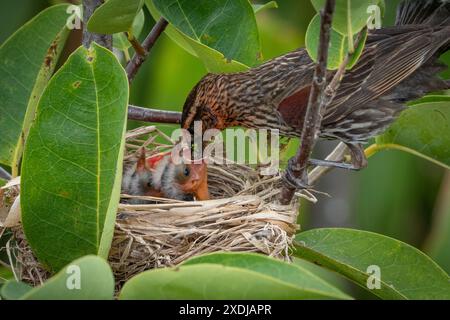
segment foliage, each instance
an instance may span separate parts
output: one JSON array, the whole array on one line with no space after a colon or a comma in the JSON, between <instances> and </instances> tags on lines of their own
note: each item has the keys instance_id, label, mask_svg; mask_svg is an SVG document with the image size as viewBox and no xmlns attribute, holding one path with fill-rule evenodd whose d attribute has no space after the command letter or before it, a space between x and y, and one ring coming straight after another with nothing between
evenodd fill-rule
<instances>
[{"instance_id":1,"label":"foliage","mask_svg":"<svg viewBox=\"0 0 450 320\"><path fill-rule=\"evenodd\" d=\"M0 79L1 85L0 98L2 102L0 106L1 115L0 122L0 163L13 167L15 176L18 171L24 139L33 118L37 103L41 94L52 74L68 34L68 30L65 26L66 20L66 5L58 5L45 10L23 26L6 41L0 48Z\"/></svg>"},{"instance_id":2,"label":"foliage","mask_svg":"<svg viewBox=\"0 0 450 320\"><path fill-rule=\"evenodd\" d=\"M400 241L377 234L358 230L342 229L317 229L301 233L296 238L296 256L337 272L349 278L383 299L450 299L450 290L448 286L449 277L437 264L420 251ZM374 285L372 289L368 286L370 276L373 276ZM375 287L375 282L379 280L379 287ZM380 270L378 275L376 270Z\"/></svg>"},{"instance_id":3,"label":"foliage","mask_svg":"<svg viewBox=\"0 0 450 320\"><path fill-rule=\"evenodd\" d=\"M133 22L143 6L143 0L109 0L99 7L93 14L89 20L87 26L89 31L101 34L112 34L120 32L128 32L132 27Z\"/></svg>"},{"instance_id":4,"label":"foliage","mask_svg":"<svg viewBox=\"0 0 450 320\"><path fill-rule=\"evenodd\" d=\"M301 267L289 264L256 254L236 254L218 253L191 259L175 269L152 270L143 273L129 280L122 290L120 298L125 299L325 299L348 299L349 297L340 291Z\"/></svg>"},{"instance_id":5,"label":"foliage","mask_svg":"<svg viewBox=\"0 0 450 320\"><path fill-rule=\"evenodd\" d=\"M91 299L100 300L109 300L113 299L114 289L114 278L110 267L106 261L99 257L95 256L86 256L72 262L51 278L44 284L38 287L33 288L22 282L17 282L14 280L7 282L1 289L0 295L4 298L10 300L87 300Z\"/></svg>"},{"instance_id":6,"label":"foliage","mask_svg":"<svg viewBox=\"0 0 450 320\"><path fill-rule=\"evenodd\" d=\"M116 211L119 198L128 94L128 85L125 73L113 53L95 44L91 49L80 48L71 55L64 65L54 76L45 90L39 103L37 115L31 128L25 151L22 169L22 220L25 233L30 244L38 258L51 269L55 271L76 258L88 254L98 254L106 258L112 237Z\"/></svg>"},{"instance_id":7,"label":"foliage","mask_svg":"<svg viewBox=\"0 0 450 320\"><path fill-rule=\"evenodd\" d=\"M400 149L418 155L445 167L450 169L450 105L448 101L448 97L431 97L435 101L424 102L410 106L407 110L402 113L397 121L383 134L376 139L376 145L372 148L385 149Z\"/></svg>"}]
</instances>

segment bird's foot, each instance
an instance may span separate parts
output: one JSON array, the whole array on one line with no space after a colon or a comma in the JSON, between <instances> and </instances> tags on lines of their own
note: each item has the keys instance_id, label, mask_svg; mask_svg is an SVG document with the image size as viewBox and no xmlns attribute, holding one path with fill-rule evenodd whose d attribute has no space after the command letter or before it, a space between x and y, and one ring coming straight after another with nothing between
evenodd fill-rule
<instances>
[{"instance_id":1,"label":"bird's foot","mask_svg":"<svg viewBox=\"0 0 450 320\"><path fill-rule=\"evenodd\" d=\"M283 177L285 182L291 187L298 190L311 189L311 187L308 183L308 177L307 170L304 170L304 175L301 177L297 177L294 173L293 165L291 161L290 160L287 167Z\"/></svg>"},{"instance_id":2,"label":"bird's foot","mask_svg":"<svg viewBox=\"0 0 450 320\"><path fill-rule=\"evenodd\" d=\"M347 146L350 152L351 156L351 163L342 162L325 160L310 159L309 164L316 166L327 167L331 167L349 170L358 171L368 166L367 159L365 155L363 147L359 144L355 145L348 144Z\"/></svg>"},{"instance_id":3,"label":"bird's foot","mask_svg":"<svg viewBox=\"0 0 450 320\"><path fill-rule=\"evenodd\" d=\"M344 162L331 161L325 160L313 159L309 159L308 163L311 165L315 166L326 167L332 167L341 169L352 170L357 170L352 164Z\"/></svg>"}]
</instances>

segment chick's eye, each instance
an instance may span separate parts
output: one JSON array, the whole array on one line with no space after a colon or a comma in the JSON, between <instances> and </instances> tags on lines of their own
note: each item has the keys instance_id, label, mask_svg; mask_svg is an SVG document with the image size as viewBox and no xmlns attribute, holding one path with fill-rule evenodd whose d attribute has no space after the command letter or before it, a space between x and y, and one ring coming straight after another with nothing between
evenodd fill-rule
<instances>
[{"instance_id":1,"label":"chick's eye","mask_svg":"<svg viewBox=\"0 0 450 320\"><path fill-rule=\"evenodd\" d=\"M190 170L187 166L184 170L184 174L186 177L189 176L190 172Z\"/></svg>"},{"instance_id":2,"label":"chick's eye","mask_svg":"<svg viewBox=\"0 0 450 320\"><path fill-rule=\"evenodd\" d=\"M147 183L147 187L150 187L151 189L152 185L150 181L148 182Z\"/></svg>"}]
</instances>

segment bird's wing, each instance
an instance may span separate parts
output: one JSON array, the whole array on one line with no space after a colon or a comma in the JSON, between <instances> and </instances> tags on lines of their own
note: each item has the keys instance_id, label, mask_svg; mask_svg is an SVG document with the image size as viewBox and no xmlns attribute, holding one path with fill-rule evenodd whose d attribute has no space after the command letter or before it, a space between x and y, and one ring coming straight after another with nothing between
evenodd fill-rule
<instances>
[{"instance_id":1,"label":"bird's wing","mask_svg":"<svg viewBox=\"0 0 450 320\"><path fill-rule=\"evenodd\" d=\"M417 26L413 30L409 25L405 30L399 27L392 29L383 29L369 38L361 59L351 71L347 72L342 81L336 96L327 108L323 121L324 125L341 120L354 111L363 108L367 103L384 95L411 75L420 67L435 53L439 46L433 43L433 30L430 28Z\"/></svg>"},{"instance_id":2,"label":"bird's wing","mask_svg":"<svg viewBox=\"0 0 450 320\"><path fill-rule=\"evenodd\" d=\"M328 124L341 119L368 102L384 94L397 85L419 68L435 46L432 45L432 29L418 26L406 26L402 27L386 28L374 32L369 35L364 52L357 64L352 70L347 72L342 80L338 91L332 102L328 105L324 116L323 123ZM292 127L296 128L302 125L307 104L314 71L314 64L305 49L300 49L270 61L255 69L251 74L253 84L265 89L265 96L277 109L283 120ZM265 83L260 83L253 79L260 79Z\"/></svg>"}]
</instances>

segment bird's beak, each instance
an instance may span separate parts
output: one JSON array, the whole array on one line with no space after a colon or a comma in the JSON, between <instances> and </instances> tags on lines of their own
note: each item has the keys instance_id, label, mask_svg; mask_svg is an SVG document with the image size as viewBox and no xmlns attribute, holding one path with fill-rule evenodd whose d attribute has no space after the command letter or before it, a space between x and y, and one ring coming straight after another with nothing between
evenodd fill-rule
<instances>
[{"instance_id":1,"label":"bird's beak","mask_svg":"<svg viewBox=\"0 0 450 320\"><path fill-rule=\"evenodd\" d=\"M140 151L140 155L136 165L136 171L139 172L143 172L146 170L147 170L146 156L146 152L144 147L142 147Z\"/></svg>"},{"instance_id":2,"label":"bird's beak","mask_svg":"<svg viewBox=\"0 0 450 320\"><path fill-rule=\"evenodd\" d=\"M207 180L207 166L205 162L198 164L190 164L190 173L189 180L181 186L183 192L193 193L196 199L200 201L207 200L209 199L209 196Z\"/></svg>"},{"instance_id":3,"label":"bird's beak","mask_svg":"<svg viewBox=\"0 0 450 320\"><path fill-rule=\"evenodd\" d=\"M209 195L207 179L207 166L205 162L200 163L202 164L193 164L192 167L194 168L193 172L195 172L195 178L197 179L196 183L196 187L194 193L195 198L199 201L209 200Z\"/></svg>"}]
</instances>

